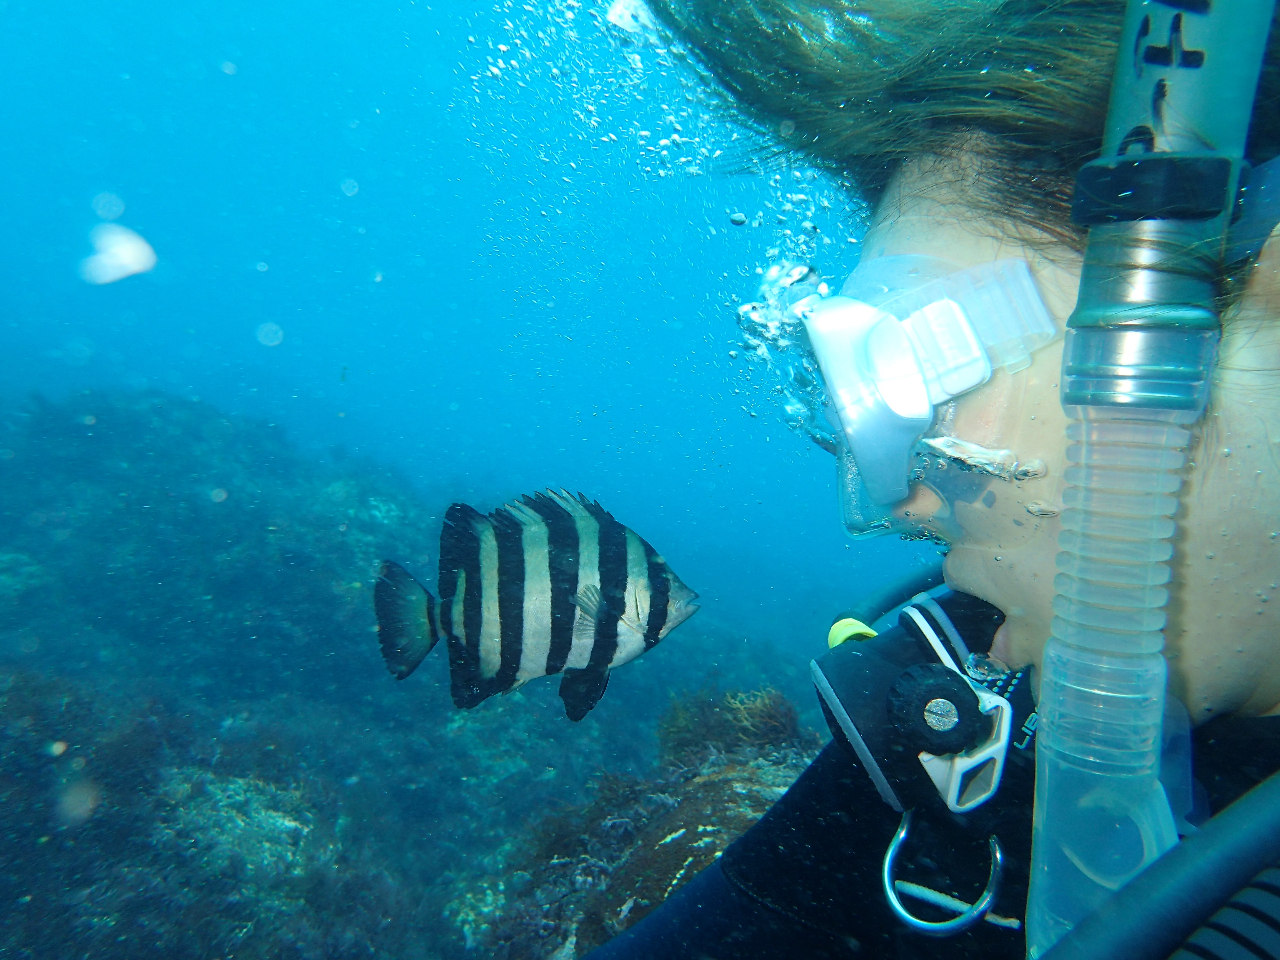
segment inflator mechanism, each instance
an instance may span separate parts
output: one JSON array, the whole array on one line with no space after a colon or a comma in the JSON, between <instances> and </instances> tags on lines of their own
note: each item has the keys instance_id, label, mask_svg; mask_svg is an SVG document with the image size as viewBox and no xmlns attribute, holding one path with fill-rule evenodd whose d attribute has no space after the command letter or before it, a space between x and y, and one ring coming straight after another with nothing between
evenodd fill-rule
<instances>
[{"instance_id":1,"label":"inflator mechanism","mask_svg":"<svg viewBox=\"0 0 1280 960\"><path fill-rule=\"evenodd\" d=\"M848 637L810 667L831 732L855 751L884 801L904 816L885 856L882 869L883 889L890 908L908 927L931 937L953 936L980 922L998 895L1004 857L997 837L990 837L991 867L986 889L977 902L960 916L944 922L925 921L911 914L899 899L894 863L906 843L914 810L943 807L952 814L968 814L989 800L998 790L1017 721L1028 734L1016 747L1026 749L1036 725L1026 671L1014 672L984 653L971 651L942 606L926 592L913 597L898 617L899 628L880 635L842 631Z\"/></svg>"},{"instance_id":2,"label":"inflator mechanism","mask_svg":"<svg viewBox=\"0 0 1280 960\"><path fill-rule=\"evenodd\" d=\"M941 607L928 594L920 594L903 610L899 621L903 629L871 638L845 641L811 666L811 672L834 735L846 740L861 759L884 801L898 811L941 803L954 813L968 813L990 799L998 789L1014 725L1014 708L1000 690L1008 691L1007 678L1019 677L981 653L971 653Z\"/></svg>"}]
</instances>

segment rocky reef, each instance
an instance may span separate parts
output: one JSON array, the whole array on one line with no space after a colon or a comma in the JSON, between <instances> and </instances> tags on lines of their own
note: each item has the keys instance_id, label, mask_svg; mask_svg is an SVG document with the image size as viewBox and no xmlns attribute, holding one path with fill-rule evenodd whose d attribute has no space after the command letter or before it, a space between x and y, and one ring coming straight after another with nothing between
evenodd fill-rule
<instances>
[{"instance_id":1,"label":"rocky reef","mask_svg":"<svg viewBox=\"0 0 1280 960\"><path fill-rule=\"evenodd\" d=\"M644 778L605 775L596 780L594 796L585 806L557 811L534 826L522 857L515 858L499 877L482 879L449 906L447 914L482 955L510 960L573 960L637 922L714 860L782 795L815 756L820 744L815 734L802 728L794 705L778 690L767 688L748 693L701 691L673 698L659 725L660 765L657 775Z\"/></svg>"},{"instance_id":2,"label":"rocky reef","mask_svg":"<svg viewBox=\"0 0 1280 960\"><path fill-rule=\"evenodd\" d=\"M216 957L365 957L388 950L405 957L427 957L419 932L431 927L435 912L415 889L402 861L389 856L377 836L350 823L345 802L324 779L286 772L279 753L285 745L264 737L217 759L201 756L194 725L155 702L119 700L83 689L79 684L0 673L0 726L4 729L0 813L7 842L0 846L0 894L10 906L0 937L0 953L11 956L165 957L180 960Z\"/></svg>"},{"instance_id":3,"label":"rocky reef","mask_svg":"<svg viewBox=\"0 0 1280 960\"><path fill-rule=\"evenodd\" d=\"M101 959L276 958L550 956L542 947L579 952L642 915L742 829L798 773L810 748L789 700L805 695L802 671L768 642L727 631L703 616L619 676L588 721L569 724L550 680L461 713L450 705L445 659L435 656L401 684L379 662L369 592L380 559L395 557L431 579L440 520L452 492L421 487L373 464L299 450L270 425L223 415L210 405L157 394L84 393L56 402L36 399L0 415L0 802L0 899L9 905L0 934L0 954L13 957L90 956ZM551 911L537 901L550 891L571 893ZM719 685L688 694L671 677ZM768 682L783 690L727 695L717 689L755 689Z\"/></svg>"}]
</instances>

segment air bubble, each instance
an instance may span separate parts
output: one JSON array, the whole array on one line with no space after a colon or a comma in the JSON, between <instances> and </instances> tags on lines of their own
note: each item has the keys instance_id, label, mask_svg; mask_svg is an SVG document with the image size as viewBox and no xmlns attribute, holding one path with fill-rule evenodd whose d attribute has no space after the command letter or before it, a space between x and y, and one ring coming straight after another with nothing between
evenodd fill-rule
<instances>
[{"instance_id":1,"label":"air bubble","mask_svg":"<svg viewBox=\"0 0 1280 960\"><path fill-rule=\"evenodd\" d=\"M91 204L94 213L103 220L116 220L122 215L125 209L125 203L119 196L109 192L103 192L94 197Z\"/></svg>"},{"instance_id":2,"label":"air bubble","mask_svg":"<svg viewBox=\"0 0 1280 960\"><path fill-rule=\"evenodd\" d=\"M284 340L284 331L279 325L273 322L267 322L259 326L256 331L256 338L263 346L273 347L279 345Z\"/></svg>"}]
</instances>

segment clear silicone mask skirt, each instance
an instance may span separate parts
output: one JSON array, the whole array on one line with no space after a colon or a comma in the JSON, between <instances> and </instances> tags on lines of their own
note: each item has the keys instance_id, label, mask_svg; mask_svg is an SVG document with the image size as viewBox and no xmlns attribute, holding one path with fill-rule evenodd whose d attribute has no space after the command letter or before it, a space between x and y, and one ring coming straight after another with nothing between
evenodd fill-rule
<instances>
[{"instance_id":1,"label":"clear silicone mask skirt","mask_svg":"<svg viewBox=\"0 0 1280 960\"><path fill-rule=\"evenodd\" d=\"M939 407L933 428L913 446L908 497L888 506L871 504L858 478L856 462L846 449L839 456L838 475L842 514L848 533L856 538L895 534L905 539L928 539L936 542L1014 550L1032 541L1046 522L1057 515L1061 480L1051 476L1045 463L1037 458L1020 459L1010 417L1021 411L1026 376L998 374L981 391Z\"/></svg>"}]
</instances>

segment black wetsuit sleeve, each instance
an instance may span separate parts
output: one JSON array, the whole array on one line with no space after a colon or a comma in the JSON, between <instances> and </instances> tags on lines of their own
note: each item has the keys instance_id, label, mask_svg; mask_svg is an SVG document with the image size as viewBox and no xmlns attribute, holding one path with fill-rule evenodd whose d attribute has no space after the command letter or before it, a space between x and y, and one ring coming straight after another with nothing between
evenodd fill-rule
<instances>
[{"instance_id":1,"label":"black wetsuit sleeve","mask_svg":"<svg viewBox=\"0 0 1280 960\"><path fill-rule=\"evenodd\" d=\"M1019 960L1025 954L1022 932L988 924L954 939L939 941L909 931L889 910L881 888L880 871L885 850L898 824L899 815L883 802L849 750L837 741L829 744L780 801L712 866L634 927L591 954L591 960L686 960L778 960L827 960L831 958L974 958ZM921 817L899 877L973 902L983 888L989 863L984 832ZM1026 882L1010 884L995 910L1022 917ZM1011 879L1028 870L1021 842L1009 844ZM919 904L919 914L934 921L952 916Z\"/></svg>"}]
</instances>

